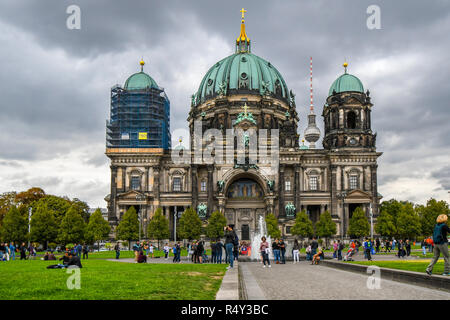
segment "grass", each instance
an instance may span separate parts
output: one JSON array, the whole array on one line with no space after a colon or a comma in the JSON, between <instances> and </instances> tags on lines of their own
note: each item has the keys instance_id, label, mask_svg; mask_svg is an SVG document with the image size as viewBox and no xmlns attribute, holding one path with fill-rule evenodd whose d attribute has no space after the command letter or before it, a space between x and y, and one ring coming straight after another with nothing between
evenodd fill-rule
<instances>
[{"instance_id":1,"label":"grass","mask_svg":"<svg viewBox=\"0 0 450 320\"><path fill-rule=\"evenodd\" d=\"M46 265L55 264L55 261L32 260L1 262L0 266L2 277L0 289L0 300L19 299L66 300L88 300L93 299L108 300L112 299L151 300L213 300L220 286L227 265L201 264L139 264L105 261L103 257L107 252L102 252L97 256L93 253L89 260L82 260L83 267L81 271L81 289L68 290L66 283L71 274L68 274L66 269L46 269Z\"/></svg>"},{"instance_id":2,"label":"grass","mask_svg":"<svg viewBox=\"0 0 450 320\"><path fill-rule=\"evenodd\" d=\"M395 261L358 261L346 262L351 263L363 265L375 265L381 267L411 271L420 272L424 274L427 267L431 260L420 259L415 260ZM433 269L433 274L442 274L444 270L444 260L439 260L435 265Z\"/></svg>"}]
</instances>

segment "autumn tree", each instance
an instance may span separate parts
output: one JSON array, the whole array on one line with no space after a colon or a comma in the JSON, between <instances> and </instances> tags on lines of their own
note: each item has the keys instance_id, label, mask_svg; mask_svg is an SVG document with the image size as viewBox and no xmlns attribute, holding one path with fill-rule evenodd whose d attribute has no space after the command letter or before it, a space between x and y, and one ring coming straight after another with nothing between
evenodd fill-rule
<instances>
[{"instance_id":1,"label":"autumn tree","mask_svg":"<svg viewBox=\"0 0 450 320\"><path fill-rule=\"evenodd\" d=\"M26 219L21 215L19 211L15 205L10 207L8 212L4 217L2 226L0 230L0 235L2 240L7 242L14 241L21 242L27 240L28 228L28 224Z\"/></svg>"}]
</instances>

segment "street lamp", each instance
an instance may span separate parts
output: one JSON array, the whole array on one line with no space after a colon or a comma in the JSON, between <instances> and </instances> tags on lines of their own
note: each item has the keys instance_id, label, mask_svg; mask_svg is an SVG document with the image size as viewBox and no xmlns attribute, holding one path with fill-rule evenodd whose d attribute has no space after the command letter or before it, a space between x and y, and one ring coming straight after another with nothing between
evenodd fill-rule
<instances>
[{"instance_id":1,"label":"street lamp","mask_svg":"<svg viewBox=\"0 0 450 320\"><path fill-rule=\"evenodd\" d=\"M342 230L341 239L343 240L344 235L346 231L346 220L345 203L345 199L347 195L347 192L345 191L343 191L339 193L338 192L337 197L338 199L342 200L341 207L342 205L343 215L343 219Z\"/></svg>"},{"instance_id":2,"label":"street lamp","mask_svg":"<svg viewBox=\"0 0 450 320\"><path fill-rule=\"evenodd\" d=\"M141 241L141 223L142 219L141 217L142 213L141 206L140 200L141 201L145 200L145 196L141 195L142 194L137 194L136 197L136 201L139 201L139 213L138 217L139 223L139 241Z\"/></svg>"},{"instance_id":3,"label":"street lamp","mask_svg":"<svg viewBox=\"0 0 450 320\"><path fill-rule=\"evenodd\" d=\"M372 203L370 203L370 210L369 212L370 216L371 232L371 239L373 239L373 216Z\"/></svg>"},{"instance_id":4,"label":"street lamp","mask_svg":"<svg viewBox=\"0 0 450 320\"><path fill-rule=\"evenodd\" d=\"M31 221L32 211L32 207L30 206L28 210L28 247L30 247L31 227Z\"/></svg>"}]
</instances>

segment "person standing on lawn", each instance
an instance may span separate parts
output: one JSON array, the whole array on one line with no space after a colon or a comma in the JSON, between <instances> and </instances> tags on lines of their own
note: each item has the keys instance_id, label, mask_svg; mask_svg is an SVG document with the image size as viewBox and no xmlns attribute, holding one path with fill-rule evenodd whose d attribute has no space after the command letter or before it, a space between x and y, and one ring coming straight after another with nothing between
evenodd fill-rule
<instances>
[{"instance_id":1,"label":"person standing on lawn","mask_svg":"<svg viewBox=\"0 0 450 320\"><path fill-rule=\"evenodd\" d=\"M83 254L83 259L88 259L89 248L87 244L85 242L82 248Z\"/></svg>"},{"instance_id":2,"label":"person standing on lawn","mask_svg":"<svg viewBox=\"0 0 450 320\"><path fill-rule=\"evenodd\" d=\"M444 259L444 273L441 275L449 276L450 268L449 260L448 243L447 235L450 231L450 229L447 224L448 217L445 213L438 216L436 221L437 223L434 228L433 235L434 251L434 255L431 261L426 270L427 274L431 275L434 266L438 260L442 252Z\"/></svg>"},{"instance_id":3,"label":"person standing on lawn","mask_svg":"<svg viewBox=\"0 0 450 320\"><path fill-rule=\"evenodd\" d=\"M222 263L222 259L223 249L224 246L220 239L216 242L215 246L216 248L216 262L217 264L221 264Z\"/></svg>"},{"instance_id":4,"label":"person standing on lawn","mask_svg":"<svg viewBox=\"0 0 450 320\"><path fill-rule=\"evenodd\" d=\"M116 259L119 259L120 255L120 246L119 242L117 242L114 248L114 249L116 253Z\"/></svg>"},{"instance_id":5,"label":"person standing on lawn","mask_svg":"<svg viewBox=\"0 0 450 320\"><path fill-rule=\"evenodd\" d=\"M168 243L166 243L163 249L165 255L165 259L167 260L169 255L170 247L169 248Z\"/></svg>"},{"instance_id":6,"label":"person standing on lawn","mask_svg":"<svg viewBox=\"0 0 450 320\"><path fill-rule=\"evenodd\" d=\"M25 260L26 258L26 251L27 251L25 243L23 242L21 246L20 247L20 260Z\"/></svg>"},{"instance_id":7,"label":"person standing on lawn","mask_svg":"<svg viewBox=\"0 0 450 320\"><path fill-rule=\"evenodd\" d=\"M154 248L152 243L151 242L148 248L148 254L149 258L151 255L151 258L154 258Z\"/></svg>"}]
</instances>

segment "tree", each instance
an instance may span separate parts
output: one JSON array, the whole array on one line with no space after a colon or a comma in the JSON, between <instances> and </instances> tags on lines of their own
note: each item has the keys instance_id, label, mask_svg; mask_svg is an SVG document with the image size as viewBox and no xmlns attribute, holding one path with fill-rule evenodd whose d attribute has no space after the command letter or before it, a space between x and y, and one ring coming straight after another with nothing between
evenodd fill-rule
<instances>
[{"instance_id":1,"label":"tree","mask_svg":"<svg viewBox=\"0 0 450 320\"><path fill-rule=\"evenodd\" d=\"M43 189L37 187L33 187L25 191L18 193L15 198L15 202L19 205L29 206L42 198L46 195Z\"/></svg>"},{"instance_id":2,"label":"tree","mask_svg":"<svg viewBox=\"0 0 450 320\"><path fill-rule=\"evenodd\" d=\"M1 226L4 217L15 203L16 192L5 192L0 195L0 224Z\"/></svg>"},{"instance_id":3,"label":"tree","mask_svg":"<svg viewBox=\"0 0 450 320\"><path fill-rule=\"evenodd\" d=\"M87 237L98 244L98 251L100 249L99 240L107 239L111 230L109 223L103 218L102 214L100 209L98 207L91 216L88 223L87 228Z\"/></svg>"},{"instance_id":4,"label":"tree","mask_svg":"<svg viewBox=\"0 0 450 320\"><path fill-rule=\"evenodd\" d=\"M28 226L26 219L21 215L19 211L15 205L13 205L3 219L3 223L0 234L3 241L9 242L12 241L19 241L21 242L27 240Z\"/></svg>"},{"instance_id":5,"label":"tree","mask_svg":"<svg viewBox=\"0 0 450 320\"><path fill-rule=\"evenodd\" d=\"M131 241L139 239L139 225L138 216L134 207L135 206L131 206L125 213L116 229L116 235L118 239L123 240L127 240L130 251Z\"/></svg>"},{"instance_id":6,"label":"tree","mask_svg":"<svg viewBox=\"0 0 450 320\"><path fill-rule=\"evenodd\" d=\"M86 223L90 222L89 221L90 214L89 213L89 209L90 209L87 203L78 199L79 198L74 198L71 202L70 200L71 205L75 207L77 211L83 218Z\"/></svg>"},{"instance_id":7,"label":"tree","mask_svg":"<svg viewBox=\"0 0 450 320\"><path fill-rule=\"evenodd\" d=\"M169 227L169 222L167 218L162 214L162 209L158 208L149 223L147 229L147 234L148 238L157 239L158 241L158 250L160 247L160 240L169 238L170 234Z\"/></svg>"},{"instance_id":8,"label":"tree","mask_svg":"<svg viewBox=\"0 0 450 320\"><path fill-rule=\"evenodd\" d=\"M403 207L398 216L397 221L397 235L401 238L407 238L412 239L421 234L422 229L419 216L414 209L411 203L406 203Z\"/></svg>"},{"instance_id":9,"label":"tree","mask_svg":"<svg viewBox=\"0 0 450 320\"><path fill-rule=\"evenodd\" d=\"M56 222L60 225L62 220L65 216L68 211L71 207L70 201L68 199L52 195L46 195L46 196L40 199L34 206L35 207L39 206L41 204L46 204L48 208L48 209L53 211L55 215ZM33 208L33 211L35 211L35 208Z\"/></svg>"},{"instance_id":10,"label":"tree","mask_svg":"<svg viewBox=\"0 0 450 320\"><path fill-rule=\"evenodd\" d=\"M61 221L60 227L59 229L58 240L64 244L71 243L78 243L84 240L86 228L86 225L83 219L78 213L75 207L70 207L63 219Z\"/></svg>"},{"instance_id":11,"label":"tree","mask_svg":"<svg viewBox=\"0 0 450 320\"><path fill-rule=\"evenodd\" d=\"M187 208L182 215L179 221L179 227L178 229L180 237L182 238L191 240L200 237L202 229L202 222L197 213L193 208Z\"/></svg>"},{"instance_id":12,"label":"tree","mask_svg":"<svg viewBox=\"0 0 450 320\"><path fill-rule=\"evenodd\" d=\"M224 226L225 228L227 222L225 216L219 211L214 211L208 221L208 224L206 228L206 235L211 239L219 239L219 238L224 236Z\"/></svg>"},{"instance_id":13,"label":"tree","mask_svg":"<svg viewBox=\"0 0 450 320\"><path fill-rule=\"evenodd\" d=\"M416 207L416 211L419 215L420 218L422 235L427 236L432 235L436 221L437 217L441 214L445 214L450 215L450 210L448 205L444 200L438 201L432 198L428 200L426 206L421 205Z\"/></svg>"},{"instance_id":14,"label":"tree","mask_svg":"<svg viewBox=\"0 0 450 320\"><path fill-rule=\"evenodd\" d=\"M390 213L385 209L383 209L377 219L377 222L375 226L375 231L382 236L390 238L396 235L397 231L394 223L394 219Z\"/></svg>"},{"instance_id":15,"label":"tree","mask_svg":"<svg viewBox=\"0 0 450 320\"><path fill-rule=\"evenodd\" d=\"M274 214L268 214L265 219L267 228L268 235L273 239L275 238L279 238L281 235L281 231L278 227L278 221Z\"/></svg>"},{"instance_id":16,"label":"tree","mask_svg":"<svg viewBox=\"0 0 450 320\"><path fill-rule=\"evenodd\" d=\"M321 237L325 238L325 246L328 246L328 238L336 234L337 230L335 222L333 222L331 215L327 210L320 215L319 220L316 224L316 232L319 237Z\"/></svg>"},{"instance_id":17,"label":"tree","mask_svg":"<svg viewBox=\"0 0 450 320\"><path fill-rule=\"evenodd\" d=\"M353 237L360 238L364 236L366 236L370 234L370 225L366 216L365 213L361 207L357 207L354 211L352 217L349 222L349 225L348 234L352 236Z\"/></svg>"},{"instance_id":18,"label":"tree","mask_svg":"<svg viewBox=\"0 0 450 320\"><path fill-rule=\"evenodd\" d=\"M297 213L296 217L295 222L291 229L291 233L294 235L297 235L301 237L311 237L314 233L313 225L311 220L309 218L305 211L304 210L298 213Z\"/></svg>"},{"instance_id":19,"label":"tree","mask_svg":"<svg viewBox=\"0 0 450 320\"><path fill-rule=\"evenodd\" d=\"M31 241L36 241L45 244L45 250L48 246L48 242L53 242L57 239L58 233L58 226L55 219L54 212L48 209L47 204L40 204L36 209L35 213L32 215L30 224L31 226L31 232L30 237Z\"/></svg>"}]
</instances>

